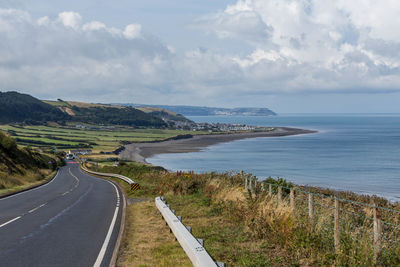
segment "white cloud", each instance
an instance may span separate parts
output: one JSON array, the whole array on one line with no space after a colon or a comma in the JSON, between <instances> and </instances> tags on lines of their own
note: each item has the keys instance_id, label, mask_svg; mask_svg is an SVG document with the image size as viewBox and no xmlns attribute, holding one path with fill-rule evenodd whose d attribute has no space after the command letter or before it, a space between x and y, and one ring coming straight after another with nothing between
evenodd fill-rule
<instances>
[{"instance_id":1,"label":"white cloud","mask_svg":"<svg viewBox=\"0 0 400 267\"><path fill-rule=\"evenodd\" d=\"M81 15L79 13L73 12L63 12L58 15L58 17L59 21L65 26L70 27L74 29L76 29L80 26L82 19Z\"/></svg>"},{"instance_id":2,"label":"white cloud","mask_svg":"<svg viewBox=\"0 0 400 267\"><path fill-rule=\"evenodd\" d=\"M123 34L127 39L133 39L138 38L141 34L141 25L139 24L130 24L126 26L124 31Z\"/></svg>"},{"instance_id":3,"label":"white cloud","mask_svg":"<svg viewBox=\"0 0 400 267\"><path fill-rule=\"evenodd\" d=\"M46 25L48 25L50 22L50 20L48 16L43 16L45 17L42 17L37 20L37 24L41 26Z\"/></svg>"},{"instance_id":4,"label":"white cloud","mask_svg":"<svg viewBox=\"0 0 400 267\"><path fill-rule=\"evenodd\" d=\"M85 31L94 31L104 29L106 29L106 25L103 23L97 21L93 21L88 23L87 23L82 26L82 29Z\"/></svg>"}]
</instances>

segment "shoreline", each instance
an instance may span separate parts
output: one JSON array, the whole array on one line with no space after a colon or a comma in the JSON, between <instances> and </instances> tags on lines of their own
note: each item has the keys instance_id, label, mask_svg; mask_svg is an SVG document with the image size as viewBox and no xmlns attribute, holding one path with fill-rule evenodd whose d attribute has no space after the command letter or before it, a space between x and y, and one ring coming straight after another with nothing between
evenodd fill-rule
<instances>
[{"instance_id":1,"label":"shoreline","mask_svg":"<svg viewBox=\"0 0 400 267\"><path fill-rule=\"evenodd\" d=\"M196 152L200 151L204 148L213 145L238 140L261 137L276 137L291 136L295 135L317 133L317 131L294 128L286 127L274 127L274 131L260 132L248 132L224 134L195 135L191 138L173 140L169 140L157 142L133 143L123 146L126 148L119 154L121 158L136 161L142 163L148 163L146 159L158 154L177 153L181 153Z\"/></svg>"}]
</instances>

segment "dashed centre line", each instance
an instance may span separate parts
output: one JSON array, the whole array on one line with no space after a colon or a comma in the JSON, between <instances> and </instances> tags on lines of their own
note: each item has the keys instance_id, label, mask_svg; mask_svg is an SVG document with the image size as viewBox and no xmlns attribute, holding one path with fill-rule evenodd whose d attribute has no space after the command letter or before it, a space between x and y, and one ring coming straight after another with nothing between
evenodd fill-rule
<instances>
[{"instance_id":1,"label":"dashed centre line","mask_svg":"<svg viewBox=\"0 0 400 267\"><path fill-rule=\"evenodd\" d=\"M39 206L27 212L31 213L42 207L46 205L48 203L43 203L45 204L42 204Z\"/></svg>"},{"instance_id":2,"label":"dashed centre line","mask_svg":"<svg viewBox=\"0 0 400 267\"><path fill-rule=\"evenodd\" d=\"M0 225L0 228L5 226L21 218L21 216L19 216L11 220L9 220L9 221L4 223Z\"/></svg>"},{"instance_id":3,"label":"dashed centre line","mask_svg":"<svg viewBox=\"0 0 400 267\"><path fill-rule=\"evenodd\" d=\"M68 169L71 176L75 178L76 182L74 186L74 187L67 191L62 194L62 196L64 196L71 192L76 188L79 186L80 180L71 172L71 168Z\"/></svg>"}]
</instances>

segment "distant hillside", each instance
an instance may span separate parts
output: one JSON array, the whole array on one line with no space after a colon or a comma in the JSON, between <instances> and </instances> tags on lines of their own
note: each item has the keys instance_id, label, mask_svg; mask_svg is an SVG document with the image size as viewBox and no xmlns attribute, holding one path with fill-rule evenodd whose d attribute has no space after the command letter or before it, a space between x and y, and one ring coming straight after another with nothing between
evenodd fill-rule
<instances>
[{"instance_id":1,"label":"distant hillside","mask_svg":"<svg viewBox=\"0 0 400 267\"><path fill-rule=\"evenodd\" d=\"M276 113L267 108L222 108L210 107L188 106L184 106L154 105L130 104L122 104L120 105L132 106L138 108L147 107L151 107L169 110L175 113L180 114L184 116L210 116L217 115L238 116L268 116L277 115Z\"/></svg>"},{"instance_id":2,"label":"distant hillside","mask_svg":"<svg viewBox=\"0 0 400 267\"><path fill-rule=\"evenodd\" d=\"M143 111L147 117L146 121L151 121L151 117L154 120L156 117L158 123L162 126L172 126L176 122L192 122L183 116L170 111L159 108L147 107L142 107L134 108L130 106L120 105L101 104L83 103L83 102L65 101L60 99L57 101L43 101L57 107L74 118L74 120L89 120L89 118L82 118L82 116L86 116L90 114L90 109L93 113L95 110L98 117L102 110L107 111L107 114L122 114L123 118L128 118L128 116L125 114L127 111L134 112L140 111L143 117ZM137 114L135 115L133 114L129 116L130 119L137 118Z\"/></svg>"},{"instance_id":3,"label":"distant hillside","mask_svg":"<svg viewBox=\"0 0 400 267\"><path fill-rule=\"evenodd\" d=\"M43 179L50 170L46 171L44 170L51 168L56 168L56 162L51 157L25 149L17 147L15 140L1 132L0 133L0 190L11 187L24 184L28 182L34 182Z\"/></svg>"},{"instance_id":4,"label":"distant hillside","mask_svg":"<svg viewBox=\"0 0 400 267\"><path fill-rule=\"evenodd\" d=\"M151 115L161 118L166 121L181 122L193 122L180 114L178 114L169 110L164 109L155 107L136 107L136 109L138 109Z\"/></svg>"},{"instance_id":5,"label":"distant hillside","mask_svg":"<svg viewBox=\"0 0 400 267\"><path fill-rule=\"evenodd\" d=\"M49 101L45 102L26 94L21 94L17 92L0 92L0 124L15 123L38 124L42 124L46 122L53 122L64 123L68 121L87 123L110 125L121 125L137 127L153 127L158 128L167 127L167 123L160 118L131 107L117 107L109 105L80 103L79 102Z\"/></svg>"},{"instance_id":6,"label":"distant hillside","mask_svg":"<svg viewBox=\"0 0 400 267\"><path fill-rule=\"evenodd\" d=\"M17 122L35 123L39 123L49 121L64 121L69 119L68 115L56 108L33 97L29 95L25 94L21 94L17 92L0 92L0 123L3 124Z\"/></svg>"}]
</instances>

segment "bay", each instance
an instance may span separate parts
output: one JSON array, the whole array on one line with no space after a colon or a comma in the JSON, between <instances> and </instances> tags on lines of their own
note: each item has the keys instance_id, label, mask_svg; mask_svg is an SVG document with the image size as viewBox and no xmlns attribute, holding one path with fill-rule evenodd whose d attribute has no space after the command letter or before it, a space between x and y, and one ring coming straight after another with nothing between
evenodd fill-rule
<instances>
[{"instance_id":1,"label":"bay","mask_svg":"<svg viewBox=\"0 0 400 267\"><path fill-rule=\"evenodd\" d=\"M157 155L146 160L155 165L159 165L171 170L192 170L202 172L216 171L221 172L242 170L255 175L261 180L267 177L282 177L297 184L325 187L341 190L348 190L364 194L374 194L386 197L393 201L400 201L400 114L285 114L271 117L225 116L198 116L189 118L197 122L243 123L248 125L271 126L285 126L316 130L319 133L284 137L268 137L247 139L219 144L205 148L199 152Z\"/></svg>"}]
</instances>

